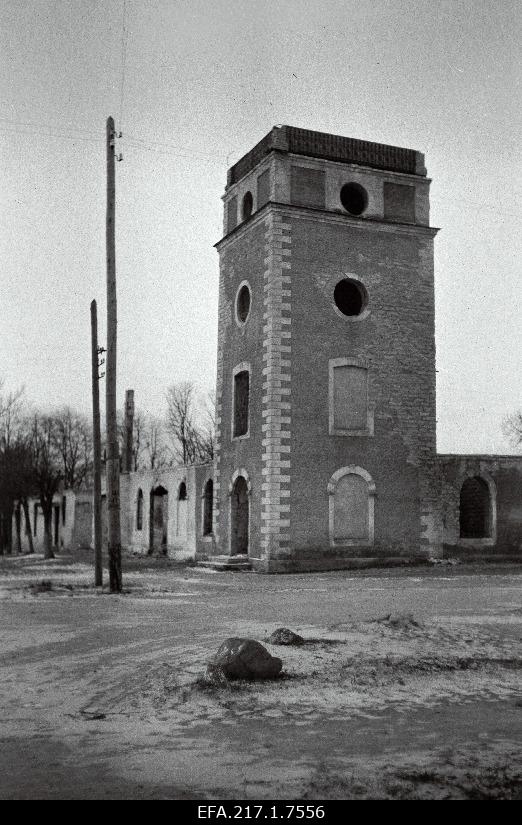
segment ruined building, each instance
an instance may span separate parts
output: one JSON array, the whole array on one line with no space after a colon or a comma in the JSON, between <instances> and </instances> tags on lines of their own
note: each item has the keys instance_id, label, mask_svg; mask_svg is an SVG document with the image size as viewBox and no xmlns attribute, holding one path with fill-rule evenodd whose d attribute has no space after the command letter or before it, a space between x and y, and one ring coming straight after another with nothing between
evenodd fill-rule
<instances>
[{"instance_id":1,"label":"ruined building","mask_svg":"<svg viewBox=\"0 0 522 825\"><path fill-rule=\"evenodd\" d=\"M215 466L180 468L162 473L127 473L122 476L122 540L129 548L224 564L244 564L265 572L329 569L447 555L504 556L522 553L522 457L436 454L434 299L434 241L438 230L429 225L429 180L421 152L278 125L229 170L224 199L224 232L217 246L220 262L217 374L217 448Z\"/></svg>"},{"instance_id":2,"label":"ruined building","mask_svg":"<svg viewBox=\"0 0 522 825\"><path fill-rule=\"evenodd\" d=\"M283 126L276 127L229 171L224 201L224 236L217 246L220 262L217 392L218 406L217 453L214 476L214 553L247 556L255 570L274 571L343 567L363 560L442 555L445 542L460 551L492 549L501 554L521 549L522 458L436 455L434 300L434 241L437 231L429 223L429 186L423 155L415 151Z\"/></svg>"}]
</instances>

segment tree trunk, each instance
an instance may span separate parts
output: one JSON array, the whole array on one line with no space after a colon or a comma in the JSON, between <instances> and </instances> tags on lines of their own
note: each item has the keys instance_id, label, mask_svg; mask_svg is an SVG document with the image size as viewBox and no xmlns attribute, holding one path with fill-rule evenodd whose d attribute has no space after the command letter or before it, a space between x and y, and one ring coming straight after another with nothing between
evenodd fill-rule
<instances>
[{"instance_id":1,"label":"tree trunk","mask_svg":"<svg viewBox=\"0 0 522 825\"><path fill-rule=\"evenodd\" d=\"M21 509L20 504L18 501L14 511L15 520L16 538L16 547L18 555L22 554L21 529Z\"/></svg>"},{"instance_id":2,"label":"tree trunk","mask_svg":"<svg viewBox=\"0 0 522 825\"><path fill-rule=\"evenodd\" d=\"M22 506L24 514L25 527L28 544L28 554L34 554L34 548L32 532L28 502L25 497L22 501Z\"/></svg>"},{"instance_id":3,"label":"tree trunk","mask_svg":"<svg viewBox=\"0 0 522 825\"><path fill-rule=\"evenodd\" d=\"M5 546L7 554L10 555L12 554L12 510L10 510L7 515L5 522Z\"/></svg>"},{"instance_id":4,"label":"tree trunk","mask_svg":"<svg viewBox=\"0 0 522 825\"><path fill-rule=\"evenodd\" d=\"M52 519L53 509L52 511L52 504L50 508L43 508L44 524L44 559L52 559L56 557L53 550L52 531Z\"/></svg>"}]
</instances>

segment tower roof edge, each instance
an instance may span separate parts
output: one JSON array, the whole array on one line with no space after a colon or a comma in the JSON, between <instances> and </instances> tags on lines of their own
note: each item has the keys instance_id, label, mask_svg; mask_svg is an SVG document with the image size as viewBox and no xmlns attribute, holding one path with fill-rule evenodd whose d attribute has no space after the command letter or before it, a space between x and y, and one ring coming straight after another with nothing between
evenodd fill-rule
<instances>
[{"instance_id":1,"label":"tower roof edge","mask_svg":"<svg viewBox=\"0 0 522 825\"><path fill-rule=\"evenodd\" d=\"M283 125L273 127L267 135L228 170L227 186L234 184L251 171L268 154L273 151L297 154L334 161L367 166L379 169L405 173L425 177L427 173L424 161L424 155L416 150L304 129Z\"/></svg>"}]
</instances>

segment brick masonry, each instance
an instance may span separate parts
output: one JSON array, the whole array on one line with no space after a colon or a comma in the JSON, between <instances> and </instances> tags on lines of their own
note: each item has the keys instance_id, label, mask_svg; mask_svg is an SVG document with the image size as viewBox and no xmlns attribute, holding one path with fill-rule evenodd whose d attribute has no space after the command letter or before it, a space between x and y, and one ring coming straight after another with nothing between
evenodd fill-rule
<instances>
[{"instance_id":1,"label":"brick masonry","mask_svg":"<svg viewBox=\"0 0 522 825\"><path fill-rule=\"evenodd\" d=\"M266 571L311 570L440 555L454 542L462 468L471 457L440 457L436 454L434 295L434 238L437 231L429 226L429 181L421 153L278 126L229 172L225 201L225 235L217 245L220 256L220 284L217 385L217 451L215 463L215 553L230 553L230 482L240 472L247 478L249 493L249 554L255 569ZM329 363L336 359L351 359L367 365L370 427L367 434L329 434ZM349 466L368 479L374 517L371 541L337 546L331 535L332 478ZM520 547L520 479L522 460L514 458L498 472L498 513L496 537L500 547ZM233 439L231 431L233 373L244 362L250 367L250 423L247 437ZM333 303L335 283L348 276L363 285L368 297L367 309L354 319L343 316ZM367 206L362 216L349 215L340 203L339 191L346 182L355 182L367 191ZM238 325L234 308L238 287L247 280L253 298L247 323ZM243 221L237 207L248 192L253 200L252 216ZM514 492L509 500L507 476Z\"/></svg>"}]
</instances>

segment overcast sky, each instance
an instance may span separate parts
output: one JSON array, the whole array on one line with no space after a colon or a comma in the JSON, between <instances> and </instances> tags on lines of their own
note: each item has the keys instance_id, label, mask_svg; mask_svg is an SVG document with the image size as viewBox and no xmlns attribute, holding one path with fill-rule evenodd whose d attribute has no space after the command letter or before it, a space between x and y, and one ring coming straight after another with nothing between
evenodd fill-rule
<instances>
[{"instance_id":1,"label":"overcast sky","mask_svg":"<svg viewBox=\"0 0 522 825\"><path fill-rule=\"evenodd\" d=\"M438 396L438 447L443 452L510 451L499 428L503 416L522 406L521 241L520 80L521 2L510 0L240 0L0 0L0 161L1 165L0 252L1 293L0 374L11 389L25 383L29 398L41 406L68 403L90 412L90 300L98 298L101 342L105 336L105 120L111 114L124 135L118 147L125 159L117 165L117 262L119 309L119 403L127 387L135 388L137 406L161 414L166 386L182 379L196 379L202 390L214 387L216 358L218 261L213 245L222 233L222 201L227 168L279 123L423 150L432 184L432 224L441 227L435 247Z\"/></svg>"}]
</instances>

